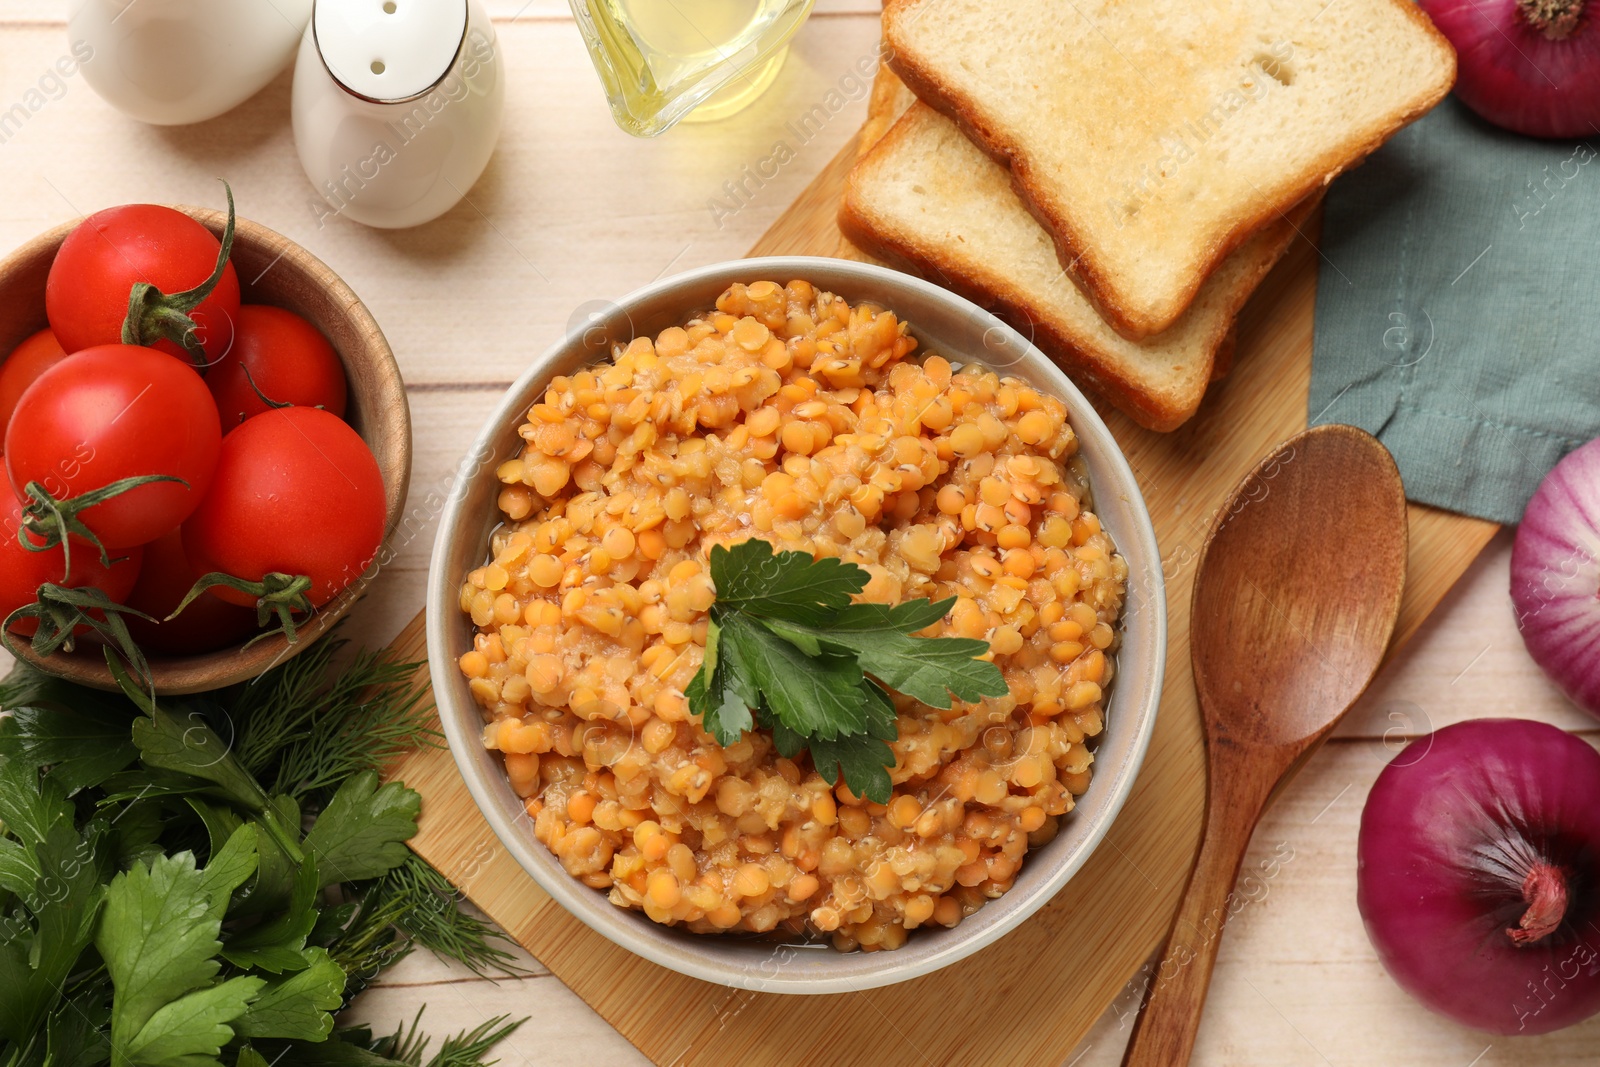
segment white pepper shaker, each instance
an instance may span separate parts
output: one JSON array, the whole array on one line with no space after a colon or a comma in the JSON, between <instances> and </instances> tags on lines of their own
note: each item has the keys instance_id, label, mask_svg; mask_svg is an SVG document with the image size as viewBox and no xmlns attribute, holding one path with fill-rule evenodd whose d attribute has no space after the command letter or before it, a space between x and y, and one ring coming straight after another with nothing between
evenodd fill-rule
<instances>
[{"instance_id":1,"label":"white pepper shaker","mask_svg":"<svg viewBox=\"0 0 1600 1067\"><path fill-rule=\"evenodd\" d=\"M486 167L498 137L504 102L504 74L493 25L479 0L316 0L310 25L303 38L293 86L292 111L294 137L302 166L324 202L310 204L319 226L340 215L371 226L389 228L413 227L442 215L464 197Z\"/></svg>"},{"instance_id":2,"label":"white pepper shaker","mask_svg":"<svg viewBox=\"0 0 1600 1067\"><path fill-rule=\"evenodd\" d=\"M73 54L81 62L85 80L110 104L132 117L151 124L176 125L200 122L225 113L262 89L292 61L311 14L312 0L73 0L67 31Z\"/></svg>"}]
</instances>

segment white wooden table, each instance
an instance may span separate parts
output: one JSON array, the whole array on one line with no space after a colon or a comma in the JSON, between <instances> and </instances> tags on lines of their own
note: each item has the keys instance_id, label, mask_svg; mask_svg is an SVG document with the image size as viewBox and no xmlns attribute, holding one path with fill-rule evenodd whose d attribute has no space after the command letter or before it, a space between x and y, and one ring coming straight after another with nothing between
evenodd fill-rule
<instances>
[{"instance_id":1,"label":"white wooden table","mask_svg":"<svg viewBox=\"0 0 1600 1067\"><path fill-rule=\"evenodd\" d=\"M465 203L431 225L387 233L335 218L319 227L316 195L299 168L292 144L287 76L227 116L192 128L158 130L129 121L103 103L79 76L56 83L46 77L68 46L60 0L0 0L0 114L20 103L28 114L0 130L0 250L78 214L133 200L220 205L219 175L232 181L240 212L301 242L346 279L383 324L409 385L416 440L412 535L352 621L352 635L374 645L391 639L419 608L435 513L450 472L501 390L589 303L616 297L669 271L740 256L855 131L864 113L864 87L849 71L877 43L876 0L820 0L773 89L748 111L718 124L680 127L657 141L635 141L613 127L564 0L490 0L509 73L508 110L498 154ZM1506 590L1510 535L1502 534L1270 813L1258 831L1252 859L1291 854L1265 896L1229 924L1193 1062L1205 1065L1415 1065L1421 1067L1591 1064L1600 1045L1600 1020L1542 1039L1489 1038L1428 1015L1386 978L1363 932L1354 904L1356 827L1363 801L1378 770L1409 737L1467 717L1516 714L1591 732L1596 724L1561 700L1527 658L1515 630ZM628 1065L646 1062L626 1041L531 958L526 978L490 983L419 953L392 970L349 1014L388 1030L428 1003L425 1027L438 1034L471 1026L493 1014L533 1015L534 1021L496 1051L506 1065ZM1085 1067L1117 1064L1137 997L1131 990L1063 1062ZM794 157L770 178L744 178L781 140ZM796 132L804 114L828 119Z\"/></svg>"}]
</instances>

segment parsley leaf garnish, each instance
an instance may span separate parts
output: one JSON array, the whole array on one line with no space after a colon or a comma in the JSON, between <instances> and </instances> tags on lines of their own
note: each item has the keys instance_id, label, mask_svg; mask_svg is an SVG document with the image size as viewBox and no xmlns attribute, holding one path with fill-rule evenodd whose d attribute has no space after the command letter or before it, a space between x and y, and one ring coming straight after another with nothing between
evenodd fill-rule
<instances>
[{"instance_id":1,"label":"parsley leaf garnish","mask_svg":"<svg viewBox=\"0 0 1600 1067\"><path fill-rule=\"evenodd\" d=\"M95 942L117 992L111 1020L111 1042L132 1063L161 1062L179 1055L214 1056L234 1035L227 1023L238 1016L266 983L258 977L238 977L213 986L221 965L217 957L223 909L216 903L250 872L230 861L226 874L197 869L192 853L157 857L148 868L138 864L112 879L107 890L104 915ZM152 1053L146 1057L136 1056L136 1050Z\"/></svg>"},{"instance_id":2,"label":"parsley leaf garnish","mask_svg":"<svg viewBox=\"0 0 1600 1067\"><path fill-rule=\"evenodd\" d=\"M842 777L851 791L882 804L890 798L894 755L888 743L897 737L891 689L937 708L951 708L952 696L971 703L1009 691L997 666L977 658L989 650L985 642L973 639L919 637L915 634L943 618L955 601L912 601L895 606L852 602L871 579L865 568L838 559L791 551L776 553L766 541L752 540L729 547L713 546L709 569L716 590L702 665L685 691L691 710L721 745L735 744L743 732L758 726L771 732L777 750L787 758L809 749L818 772L832 785Z\"/></svg>"},{"instance_id":3,"label":"parsley leaf garnish","mask_svg":"<svg viewBox=\"0 0 1600 1067\"><path fill-rule=\"evenodd\" d=\"M421 796L396 781L379 786L378 774L368 770L345 780L304 839L306 852L315 857L323 884L376 879L404 861L409 853L404 842L415 834Z\"/></svg>"}]
</instances>

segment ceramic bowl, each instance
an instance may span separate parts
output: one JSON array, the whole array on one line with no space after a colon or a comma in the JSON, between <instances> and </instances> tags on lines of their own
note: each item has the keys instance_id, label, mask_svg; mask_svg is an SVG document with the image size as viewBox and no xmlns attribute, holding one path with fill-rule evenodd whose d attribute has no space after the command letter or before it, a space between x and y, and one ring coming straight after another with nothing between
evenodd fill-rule
<instances>
[{"instance_id":1,"label":"ceramic bowl","mask_svg":"<svg viewBox=\"0 0 1600 1067\"><path fill-rule=\"evenodd\" d=\"M998 318L942 288L888 269L856 262L812 257L774 257L717 264L663 280L629 295L539 355L491 413L460 470L444 511L432 559L427 596L427 637L435 700L460 773L500 841L544 890L595 931L657 964L703 980L759 991L814 994L856 991L922 976L984 948L1027 919L1060 890L1101 842L1133 784L1155 723L1166 653L1166 613L1160 561L1153 529L1134 476L1106 426L1080 392L1048 358ZM482 744L483 718L455 664L472 645L473 627L459 607L459 587L467 571L482 564L498 516L496 466L521 450L517 427L551 379L607 358L614 343L680 323L692 312L707 309L730 283L803 279L847 298L887 307L909 322L921 348L1021 378L1063 400L1088 465L1097 512L1129 564L1129 592L1105 730L1097 744L1093 782L1052 842L1030 852L1012 888L954 927L914 929L903 948L892 951L840 953L825 945L787 945L746 937L700 935L657 924L640 912L622 909L572 877L534 835L522 802L510 788L500 758Z\"/></svg>"},{"instance_id":2,"label":"ceramic bowl","mask_svg":"<svg viewBox=\"0 0 1600 1067\"><path fill-rule=\"evenodd\" d=\"M259 224L238 218L231 258L242 286L244 302L277 305L298 313L320 329L340 355L349 387L346 418L373 450L383 479L386 498L386 537L393 532L401 516L410 475L412 444L408 400L393 353L369 311L337 275L304 248ZM156 693L176 695L219 688L252 678L310 646L336 622L359 597L359 583L324 607L298 628L298 640L292 645L281 635L195 656L149 658ZM63 240L82 220L73 221L42 234L0 261L0 353L8 353L21 341L46 325L44 295L48 271ZM99 689L116 689L98 642L82 641L75 651L38 659L19 641L25 656L45 671ZM223 212L183 207L184 211L220 236L227 220Z\"/></svg>"}]
</instances>

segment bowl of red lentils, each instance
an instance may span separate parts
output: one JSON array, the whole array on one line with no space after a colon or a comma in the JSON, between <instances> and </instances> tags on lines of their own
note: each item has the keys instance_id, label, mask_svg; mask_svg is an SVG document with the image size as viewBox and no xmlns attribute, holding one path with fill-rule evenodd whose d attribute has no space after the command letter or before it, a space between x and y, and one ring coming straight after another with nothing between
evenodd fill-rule
<instances>
[{"instance_id":1,"label":"bowl of red lentils","mask_svg":"<svg viewBox=\"0 0 1600 1067\"><path fill-rule=\"evenodd\" d=\"M992 314L937 286L882 267L841 260L784 256L717 264L658 282L615 303L539 356L487 420L448 497L428 579L428 641L435 697L461 775L502 843L544 890L600 934L656 963L709 982L774 992L831 994L922 976L981 949L1027 919L1061 889L1099 844L1130 791L1154 726L1166 654L1165 603L1157 541L1132 471L1094 407L1047 357ZM804 752L787 759L760 728L722 746L690 712L685 690L704 658L713 588L709 550L752 538L865 568L864 601L955 600L927 635L982 638L1008 694L936 709L896 694L891 795L881 805L823 778Z\"/></svg>"}]
</instances>

